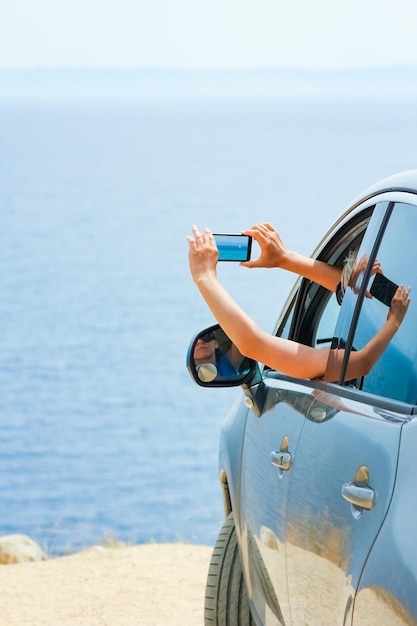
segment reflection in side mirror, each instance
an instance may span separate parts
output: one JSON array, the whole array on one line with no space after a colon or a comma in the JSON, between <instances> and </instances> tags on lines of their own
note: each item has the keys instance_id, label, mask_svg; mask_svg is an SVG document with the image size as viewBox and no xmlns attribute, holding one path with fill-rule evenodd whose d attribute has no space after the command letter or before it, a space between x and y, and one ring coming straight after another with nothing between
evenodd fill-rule
<instances>
[{"instance_id":1,"label":"reflection in side mirror","mask_svg":"<svg viewBox=\"0 0 417 626\"><path fill-rule=\"evenodd\" d=\"M257 369L256 361L243 356L223 331L219 325L214 325L202 331L195 336L190 345L187 356L187 366L191 376L196 383L202 386L212 386L217 387L242 385L252 378Z\"/></svg>"}]
</instances>

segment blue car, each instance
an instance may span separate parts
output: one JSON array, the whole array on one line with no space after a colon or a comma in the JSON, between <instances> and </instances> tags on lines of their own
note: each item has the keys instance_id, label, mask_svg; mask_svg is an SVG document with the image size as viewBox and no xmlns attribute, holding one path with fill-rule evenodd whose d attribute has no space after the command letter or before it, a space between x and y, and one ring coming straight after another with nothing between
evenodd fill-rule
<instances>
[{"instance_id":1,"label":"blue car","mask_svg":"<svg viewBox=\"0 0 417 626\"><path fill-rule=\"evenodd\" d=\"M214 548L207 580L205 607L205 626L347 626L408 626L417 624L417 420L415 416L417 409L417 169L389 177L365 191L347 209L318 245L313 257L339 267L353 249L362 266L354 289L349 287L344 294L328 292L324 287L301 277L295 283L273 333L315 347L330 346L329 358L339 362L336 379L298 379L275 371L240 355L218 324L199 332L190 344L186 364L195 383L206 387L242 386L241 400L234 404L223 423L220 440L219 467L226 519ZM411 301L406 317L386 350L366 376L347 381L346 368L351 352L362 348L385 322L393 291L398 283L411 288ZM214 340L219 366L195 358L197 346ZM376 260L383 269L383 280L371 271ZM232 368L220 365L226 359Z\"/></svg>"}]
</instances>

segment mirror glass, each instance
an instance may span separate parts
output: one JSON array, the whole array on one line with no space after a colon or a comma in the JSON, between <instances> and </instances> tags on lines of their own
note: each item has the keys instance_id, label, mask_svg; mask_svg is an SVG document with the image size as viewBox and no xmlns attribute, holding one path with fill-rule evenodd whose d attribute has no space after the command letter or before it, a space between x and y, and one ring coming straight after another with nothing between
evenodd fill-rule
<instances>
[{"instance_id":1,"label":"mirror glass","mask_svg":"<svg viewBox=\"0 0 417 626\"><path fill-rule=\"evenodd\" d=\"M188 354L187 363L189 371L196 382L203 386L222 386L241 385L255 370L256 362L243 356L223 331L219 325L215 325L198 333L191 343Z\"/></svg>"}]
</instances>

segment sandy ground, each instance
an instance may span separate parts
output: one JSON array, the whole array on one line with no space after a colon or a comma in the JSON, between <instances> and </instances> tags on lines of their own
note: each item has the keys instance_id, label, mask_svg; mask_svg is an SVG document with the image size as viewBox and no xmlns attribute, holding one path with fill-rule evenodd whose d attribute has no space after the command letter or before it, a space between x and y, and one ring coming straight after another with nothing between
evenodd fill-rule
<instances>
[{"instance_id":1,"label":"sandy ground","mask_svg":"<svg viewBox=\"0 0 417 626\"><path fill-rule=\"evenodd\" d=\"M40 562L0 565L0 626L203 626L205 584L212 547L176 543L172 544L149 544L131 547L111 548L96 547L76 554Z\"/></svg>"}]
</instances>

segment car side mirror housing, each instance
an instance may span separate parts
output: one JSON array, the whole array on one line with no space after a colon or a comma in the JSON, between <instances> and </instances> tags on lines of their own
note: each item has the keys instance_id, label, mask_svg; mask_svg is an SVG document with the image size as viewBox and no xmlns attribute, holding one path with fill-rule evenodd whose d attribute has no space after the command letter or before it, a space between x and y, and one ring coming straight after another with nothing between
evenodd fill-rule
<instances>
[{"instance_id":1,"label":"car side mirror housing","mask_svg":"<svg viewBox=\"0 0 417 626\"><path fill-rule=\"evenodd\" d=\"M253 384L254 378L259 383L260 374L257 362L242 355L220 326L216 324L197 333L191 342L187 354L187 367L191 377L198 385L205 387L228 387Z\"/></svg>"}]
</instances>

